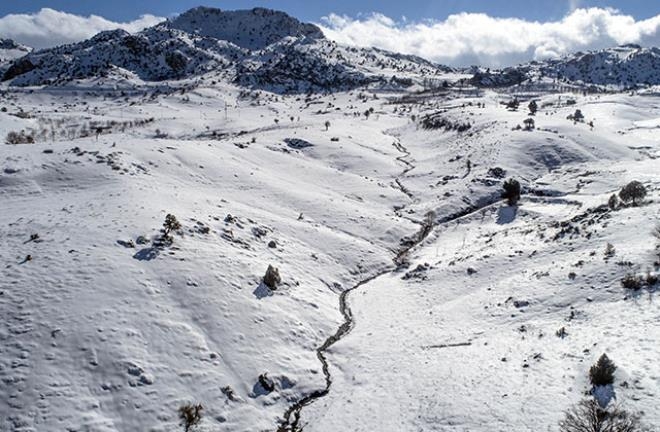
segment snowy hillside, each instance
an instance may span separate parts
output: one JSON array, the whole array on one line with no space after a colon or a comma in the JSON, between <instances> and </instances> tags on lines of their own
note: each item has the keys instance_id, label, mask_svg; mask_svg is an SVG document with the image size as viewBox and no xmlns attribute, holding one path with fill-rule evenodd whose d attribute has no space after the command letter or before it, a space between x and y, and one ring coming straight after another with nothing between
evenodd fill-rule
<instances>
[{"instance_id":1,"label":"snowy hillside","mask_svg":"<svg viewBox=\"0 0 660 432\"><path fill-rule=\"evenodd\" d=\"M657 300L660 242L652 233L660 223L660 100L655 92L591 94L578 82L559 93L543 79L489 90L469 85L470 76L414 57L337 45L289 17L264 10L234 13L198 9L134 35L119 31L103 33L88 41L31 54L11 66L17 74L0 85L0 371L0 431L184 432L179 409L202 404L201 419L190 432L312 432L361 431L560 432L559 423L580 400L598 400L639 415L647 430L658 431L660 310ZM610 384L592 386L590 369L604 353L617 365ZM254 13L265 21L245 20ZM506 184L511 202L502 196Z\"/></svg>"},{"instance_id":2,"label":"snowy hillside","mask_svg":"<svg viewBox=\"0 0 660 432\"><path fill-rule=\"evenodd\" d=\"M499 71L478 72L473 79L473 83L486 87L506 86L521 83L526 80L537 81L548 79L574 83L591 84L602 86L616 86L620 88L637 87L660 85L660 49L654 47L646 49L636 45L625 45L618 47L596 51L574 53L560 59L553 59L509 68Z\"/></svg>"},{"instance_id":3,"label":"snowy hillside","mask_svg":"<svg viewBox=\"0 0 660 432\"><path fill-rule=\"evenodd\" d=\"M307 37L313 39L319 39L324 37L320 29L312 24L304 24L282 12L261 8L256 8L249 11L223 11L212 8L200 7L191 10L164 24L164 27L181 30L189 34L231 42L235 45L251 50L259 50L288 37Z\"/></svg>"},{"instance_id":4,"label":"snowy hillside","mask_svg":"<svg viewBox=\"0 0 660 432\"><path fill-rule=\"evenodd\" d=\"M31 48L25 46L17 43L10 39L0 39L0 65L4 64L3 63L11 61L26 55L31 52Z\"/></svg>"},{"instance_id":5,"label":"snowy hillside","mask_svg":"<svg viewBox=\"0 0 660 432\"><path fill-rule=\"evenodd\" d=\"M112 82L127 79L142 81L159 81L197 77L213 71L221 81L238 81L241 85L281 92L303 92L348 89L372 83L379 86L407 87L412 85L411 76L433 78L449 70L413 56L404 56L375 49L343 47L326 39L316 26L302 23L283 13L260 8L247 11L226 12L210 8L195 8L170 21L162 23L132 35L122 30L103 32L86 41L36 52L5 67L1 78L15 86L56 85L61 86L77 80L103 76Z\"/></svg>"}]
</instances>

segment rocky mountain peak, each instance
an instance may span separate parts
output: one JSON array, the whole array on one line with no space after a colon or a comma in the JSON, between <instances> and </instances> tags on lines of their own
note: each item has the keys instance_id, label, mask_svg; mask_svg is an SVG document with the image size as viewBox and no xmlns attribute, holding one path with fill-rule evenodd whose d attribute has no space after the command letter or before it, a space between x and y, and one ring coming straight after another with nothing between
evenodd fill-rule
<instances>
[{"instance_id":1,"label":"rocky mountain peak","mask_svg":"<svg viewBox=\"0 0 660 432\"><path fill-rule=\"evenodd\" d=\"M315 39L324 38L323 33L316 25L303 23L283 12L262 8L256 8L249 10L225 11L216 8L198 7L184 13L163 25L171 29L179 30L199 36L228 41L240 47L252 50L260 50L287 37L307 37Z\"/></svg>"}]
</instances>

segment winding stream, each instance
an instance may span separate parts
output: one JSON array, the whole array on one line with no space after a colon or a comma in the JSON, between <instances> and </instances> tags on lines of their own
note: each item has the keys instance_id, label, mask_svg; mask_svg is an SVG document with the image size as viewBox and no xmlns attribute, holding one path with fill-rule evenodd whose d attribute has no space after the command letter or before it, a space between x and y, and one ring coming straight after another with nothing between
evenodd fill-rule
<instances>
[{"instance_id":1,"label":"winding stream","mask_svg":"<svg viewBox=\"0 0 660 432\"><path fill-rule=\"evenodd\" d=\"M360 281L352 287L342 292L339 298L339 308L344 320L335 333L326 339L323 344L316 349L316 355L322 365L323 373L325 377L325 387L308 394L293 405L285 412L283 421L276 432L299 432L303 430L300 424L302 408L329 394L332 383L332 377L329 371L329 366L326 356L327 350L349 333L354 326L354 318L348 300L351 292L405 265L405 259L409 252L425 240L433 230L435 214L431 211L420 224L420 228L413 237L402 239L401 246L397 251L393 259L394 267L387 268ZM406 166L402 172L394 181L395 187L409 198L414 200L414 196L401 182L401 178L416 167L408 159L411 153L397 140L392 144L402 155L395 159Z\"/></svg>"}]
</instances>

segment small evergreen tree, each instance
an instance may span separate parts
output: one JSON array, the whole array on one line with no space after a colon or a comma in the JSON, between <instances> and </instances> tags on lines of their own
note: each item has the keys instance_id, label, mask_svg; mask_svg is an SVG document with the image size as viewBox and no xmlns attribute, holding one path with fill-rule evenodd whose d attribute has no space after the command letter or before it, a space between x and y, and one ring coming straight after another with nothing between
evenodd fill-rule
<instances>
[{"instance_id":1,"label":"small evergreen tree","mask_svg":"<svg viewBox=\"0 0 660 432\"><path fill-rule=\"evenodd\" d=\"M163 224L163 234L162 238L164 243L171 243L173 240L171 233L177 231L181 229L181 225L177 218L172 214L167 214L167 215Z\"/></svg>"},{"instance_id":2,"label":"small evergreen tree","mask_svg":"<svg viewBox=\"0 0 660 432\"><path fill-rule=\"evenodd\" d=\"M591 384L595 387L613 384L614 380L614 373L617 368L615 364L611 361L607 355L603 354L599 359L597 363L590 368L589 375Z\"/></svg>"},{"instance_id":3,"label":"small evergreen tree","mask_svg":"<svg viewBox=\"0 0 660 432\"><path fill-rule=\"evenodd\" d=\"M538 106L536 101L532 100L528 105L528 108L530 112L530 115L535 115L538 109Z\"/></svg>"},{"instance_id":4,"label":"small evergreen tree","mask_svg":"<svg viewBox=\"0 0 660 432\"><path fill-rule=\"evenodd\" d=\"M503 183L503 187L504 191L503 190L501 197L507 199L509 206L516 205L520 198L521 194L521 185L517 180L513 179L509 179Z\"/></svg>"}]
</instances>

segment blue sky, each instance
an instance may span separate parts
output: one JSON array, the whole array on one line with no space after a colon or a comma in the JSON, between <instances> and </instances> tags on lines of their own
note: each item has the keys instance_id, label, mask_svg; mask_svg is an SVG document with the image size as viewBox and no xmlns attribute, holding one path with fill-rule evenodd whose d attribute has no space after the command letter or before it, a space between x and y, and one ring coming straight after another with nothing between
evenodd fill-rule
<instances>
[{"instance_id":1,"label":"blue sky","mask_svg":"<svg viewBox=\"0 0 660 432\"><path fill-rule=\"evenodd\" d=\"M242 9L260 6L283 10L301 19L309 21L317 21L322 17L333 13L355 17L362 13L378 12L396 19L405 16L412 20L435 19L443 19L452 14L462 12L481 12L498 17L516 17L532 20L546 21L559 19L569 11L572 6L589 7L613 7L638 19L648 18L660 13L660 1L656 0L573 0L409 0L405 1L381 0L335 0L329 1L307 0L263 0L259 1L231 0L215 1L205 0L114 0L108 1L86 0L1 0L0 5L0 17L12 13L26 13L35 12L45 7L81 15L96 14L115 21L130 21L143 14L151 14L161 16L169 16L201 4L227 9Z\"/></svg>"}]
</instances>

